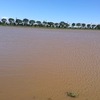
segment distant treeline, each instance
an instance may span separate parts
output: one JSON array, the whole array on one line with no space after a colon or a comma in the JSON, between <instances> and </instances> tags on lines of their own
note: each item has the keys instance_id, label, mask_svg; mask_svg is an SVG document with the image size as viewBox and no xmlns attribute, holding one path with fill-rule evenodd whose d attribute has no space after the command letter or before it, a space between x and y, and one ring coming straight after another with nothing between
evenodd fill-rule
<instances>
[{"instance_id":1,"label":"distant treeline","mask_svg":"<svg viewBox=\"0 0 100 100\"><path fill-rule=\"evenodd\" d=\"M12 26L29 26L40 27L44 27L59 28L69 28L73 29L71 28L76 29L100 29L100 24L96 25L97 24L92 24L78 23L74 23L70 24L63 21L62 21L58 23L44 21L42 22L40 21L30 20L26 18L22 19L24 20L19 19L15 18L17 19L10 18L7 20L6 18L2 18L0 22L0 26L1 25L7 26L5 25Z\"/></svg>"}]
</instances>

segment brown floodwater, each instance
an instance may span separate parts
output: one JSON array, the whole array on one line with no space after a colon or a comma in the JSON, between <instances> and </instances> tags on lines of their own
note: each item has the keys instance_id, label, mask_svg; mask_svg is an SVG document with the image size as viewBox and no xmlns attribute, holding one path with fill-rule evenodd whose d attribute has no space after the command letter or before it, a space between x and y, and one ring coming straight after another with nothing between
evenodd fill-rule
<instances>
[{"instance_id":1,"label":"brown floodwater","mask_svg":"<svg viewBox=\"0 0 100 100\"><path fill-rule=\"evenodd\" d=\"M66 92L70 91L74 91L78 93L79 93L79 97L75 98L78 100L99 100L100 98L100 31L94 30L72 30L48 29L28 28L6 27L0 26L0 100L72 100L73 98L67 96Z\"/></svg>"}]
</instances>

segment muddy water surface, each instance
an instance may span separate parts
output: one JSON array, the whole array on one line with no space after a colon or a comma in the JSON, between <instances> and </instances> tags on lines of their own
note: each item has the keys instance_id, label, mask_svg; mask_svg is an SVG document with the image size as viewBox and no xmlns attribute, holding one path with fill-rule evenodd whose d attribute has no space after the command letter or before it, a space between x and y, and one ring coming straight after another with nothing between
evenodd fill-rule
<instances>
[{"instance_id":1,"label":"muddy water surface","mask_svg":"<svg viewBox=\"0 0 100 100\"><path fill-rule=\"evenodd\" d=\"M78 98L75 99L77 100L99 100L100 98L100 31L84 30L64 30L48 29L26 28L8 27L4 27L0 26L0 100L72 100L73 98L68 97L66 94L67 91L74 91L80 94Z\"/></svg>"}]
</instances>

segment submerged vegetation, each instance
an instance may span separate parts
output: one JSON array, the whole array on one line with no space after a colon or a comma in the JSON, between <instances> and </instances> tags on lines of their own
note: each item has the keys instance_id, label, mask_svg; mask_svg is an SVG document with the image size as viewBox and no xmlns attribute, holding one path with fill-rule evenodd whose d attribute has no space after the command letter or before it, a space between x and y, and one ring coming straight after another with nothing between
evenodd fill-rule
<instances>
[{"instance_id":1,"label":"submerged vegetation","mask_svg":"<svg viewBox=\"0 0 100 100\"><path fill-rule=\"evenodd\" d=\"M17 19L10 18L7 20L6 18L2 18L0 22L0 25L7 26L21 26L36 27L41 27L54 28L58 28L73 29L100 29L100 24L96 25L97 24L92 24L78 23L72 23L70 24L63 21L62 21L58 23L44 21L42 22L40 21L30 20L26 18L22 19L24 20L19 19L15 18Z\"/></svg>"},{"instance_id":2,"label":"submerged vegetation","mask_svg":"<svg viewBox=\"0 0 100 100\"><path fill-rule=\"evenodd\" d=\"M72 92L67 92L67 95L71 97L78 97L80 95L78 93Z\"/></svg>"}]
</instances>

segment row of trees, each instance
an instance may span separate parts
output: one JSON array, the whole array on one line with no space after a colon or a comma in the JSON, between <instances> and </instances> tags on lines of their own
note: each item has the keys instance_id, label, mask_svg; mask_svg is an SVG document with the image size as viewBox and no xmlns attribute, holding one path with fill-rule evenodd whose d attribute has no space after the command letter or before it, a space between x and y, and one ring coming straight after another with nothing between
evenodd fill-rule
<instances>
[{"instance_id":1,"label":"row of trees","mask_svg":"<svg viewBox=\"0 0 100 100\"><path fill-rule=\"evenodd\" d=\"M15 21L13 18L9 18L8 21L6 18L2 18L0 22L0 25L11 25L26 26L33 26L37 27L35 26L44 27L48 27L63 28L83 28L87 29L85 28L90 29L100 29L100 24L96 25L97 24L92 24L78 23L74 23L70 24L63 21L62 21L59 23L49 22L45 21L41 22L41 21L30 20L26 18L22 19L24 20L18 19L16 17Z\"/></svg>"}]
</instances>

